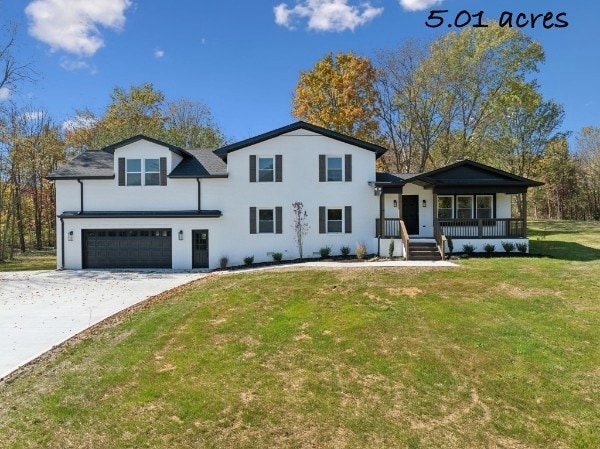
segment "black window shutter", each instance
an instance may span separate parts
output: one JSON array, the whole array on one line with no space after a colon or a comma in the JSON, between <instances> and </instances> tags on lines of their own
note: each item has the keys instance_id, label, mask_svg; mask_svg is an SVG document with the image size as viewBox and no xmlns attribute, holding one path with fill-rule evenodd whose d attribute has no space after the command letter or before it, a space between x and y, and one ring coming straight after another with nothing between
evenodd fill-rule
<instances>
[{"instance_id":1,"label":"black window shutter","mask_svg":"<svg viewBox=\"0 0 600 449\"><path fill-rule=\"evenodd\" d=\"M165 157L161 157L160 160L160 185L162 186L166 186L167 184L167 160Z\"/></svg>"},{"instance_id":2,"label":"black window shutter","mask_svg":"<svg viewBox=\"0 0 600 449\"><path fill-rule=\"evenodd\" d=\"M352 180L352 156L353 155L349 154L345 156L345 181L347 182L351 182Z\"/></svg>"},{"instance_id":3,"label":"black window shutter","mask_svg":"<svg viewBox=\"0 0 600 449\"><path fill-rule=\"evenodd\" d=\"M352 207L350 206L345 206L344 222L345 226L345 233L350 234L348 233L352 233Z\"/></svg>"},{"instance_id":4,"label":"black window shutter","mask_svg":"<svg viewBox=\"0 0 600 449\"><path fill-rule=\"evenodd\" d=\"M255 234L257 233L256 224L257 226L256 217L256 207L250 207L250 234Z\"/></svg>"},{"instance_id":5,"label":"black window shutter","mask_svg":"<svg viewBox=\"0 0 600 449\"><path fill-rule=\"evenodd\" d=\"M256 157L255 155L251 155L249 161L249 166L250 166L249 170L250 182L256 182Z\"/></svg>"},{"instance_id":6,"label":"black window shutter","mask_svg":"<svg viewBox=\"0 0 600 449\"><path fill-rule=\"evenodd\" d=\"M322 234L326 233L326 208L324 207L319 207L319 233Z\"/></svg>"},{"instance_id":7,"label":"black window shutter","mask_svg":"<svg viewBox=\"0 0 600 449\"><path fill-rule=\"evenodd\" d=\"M121 186L125 186L125 158L119 158L118 161L118 185Z\"/></svg>"},{"instance_id":8,"label":"black window shutter","mask_svg":"<svg viewBox=\"0 0 600 449\"><path fill-rule=\"evenodd\" d=\"M324 155L319 155L319 182L326 182L326 156Z\"/></svg>"},{"instance_id":9,"label":"black window shutter","mask_svg":"<svg viewBox=\"0 0 600 449\"><path fill-rule=\"evenodd\" d=\"M282 207L276 207L275 210L275 230L276 234L282 234Z\"/></svg>"},{"instance_id":10,"label":"black window shutter","mask_svg":"<svg viewBox=\"0 0 600 449\"><path fill-rule=\"evenodd\" d=\"M278 182L282 182L282 155L276 155L275 158L275 181Z\"/></svg>"}]
</instances>

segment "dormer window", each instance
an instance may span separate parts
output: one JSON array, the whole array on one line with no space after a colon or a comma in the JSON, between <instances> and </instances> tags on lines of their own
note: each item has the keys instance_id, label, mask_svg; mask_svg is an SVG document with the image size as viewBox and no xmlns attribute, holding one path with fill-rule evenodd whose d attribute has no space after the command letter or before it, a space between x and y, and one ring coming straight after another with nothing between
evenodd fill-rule
<instances>
[{"instance_id":1,"label":"dormer window","mask_svg":"<svg viewBox=\"0 0 600 449\"><path fill-rule=\"evenodd\" d=\"M127 159L127 165L126 163L127 171L127 186L141 186L141 159Z\"/></svg>"},{"instance_id":2,"label":"dormer window","mask_svg":"<svg viewBox=\"0 0 600 449\"><path fill-rule=\"evenodd\" d=\"M160 163L159 159L144 159L144 168L145 172L144 177L144 184L148 186L149 185L160 185Z\"/></svg>"},{"instance_id":3,"label":"dormer window","mask_svg":"<svg viewBox=\"0 0 600 449\"><path fill-rule=\"evenodd\" d=\"M139 186L143 185L148 186L157 186L161 184L160 181L161 172L160 167L160 159L156 158L157 159L126 159L126 186Z\"/></svg>"}]
</instances>

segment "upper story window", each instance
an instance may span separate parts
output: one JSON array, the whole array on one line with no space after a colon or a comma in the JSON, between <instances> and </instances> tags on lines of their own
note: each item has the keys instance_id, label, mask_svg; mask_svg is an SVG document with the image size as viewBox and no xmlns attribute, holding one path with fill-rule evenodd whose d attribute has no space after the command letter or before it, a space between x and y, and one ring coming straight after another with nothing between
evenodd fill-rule
<instances>
[{"instance_id":1,"label":"upper story window","mask_svg":"<svg viewBox=\"0 0 600 449\"><path fill-rule=\"evenodd\" d=\"M144 171L145 169L144 178L144 185L160 185L160 159L144 159Z\"/></svg>"},{"instance_id":2,"label":"upper story window","mask_svg":"<svg viewBox=\"0 0 600 449\"><path fill-rule=\"evenodd\" d=\"M342 157L327 157L327 182L341 182L343 179L343 166Z\"/></svg>"},{"instance_id":3,"label":"upper story window","mask_svg":"<svg viewBox=\"0 0 600 449\"><path fill-rule=\"evenodd\" d=\"M441 196L441 195L437 197L437 214L438 218L443 219L453 219L454 201L454 196Z\"/></svg>"},{"instance_id":4,"label":"upper story window","mask_svg":"<svg viewBox=\"0 0 600 449\"><path fill-rule=\"evenodd\" d=\"M141 159L127 159L127 165L126 163L127 173L127 186L137 186L141 185Z\"/></svg>"},{"instance_id":5,"label":"upper story window","mask_svg":"<svg viewBox=\"0 0 600 449\"><path fill-rule=\"evenodd\" d=\"M258 157L258 182L274 182L274 157Z\"/></svg>"},{"instance_id":6,"label":"upper story window","mask_svg":"<svg viewBox=\"0 0 600 449\"><path fill-rule=\"evenodd\" d=\"M126 185L131 186L142 186L142 179L144 180L143 185L149 186L152 185L160 185L160 159L126 159Z\"/></svg>"}]
</instances>

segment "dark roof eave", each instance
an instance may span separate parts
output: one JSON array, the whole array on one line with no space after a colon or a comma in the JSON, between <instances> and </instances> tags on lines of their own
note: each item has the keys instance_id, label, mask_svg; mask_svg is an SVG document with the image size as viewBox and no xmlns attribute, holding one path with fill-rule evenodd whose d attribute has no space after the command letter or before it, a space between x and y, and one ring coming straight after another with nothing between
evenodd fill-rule
<instances>
[{"instance_id":1,"label":"dark roof eave","mask_svg":"<svg viewBox=\"0 0 600 449\"><path fill-rule=\"evenodd\" d=\"M213 178L220 179L228 178L228 174L225 174L221 175L180 175L182 176L174 175L168 175L168 178L177 179L209 179Z\"/></svg>"},{"instance_id":2,"label":"dark roof eave","mask_svg":"<svg viewBox=\"0 0 600 449\"><path fill-rule=\"evenodd\" d=\"M52 176L50 175L45 177L45 179L50 180L71 180L98 179L114 179L116 175L112 174L114 175L110 175L80 176L74 175L62 176L58 175Z\"/></svg>"},{"instance_id":3,"label":"dark roof eave","mask_svg":"<svg viewBox=\"0 0 600 449\"><path fill-rule=\"evenodd\" d=\"M100 150L102 151L113 154L116 149L141 140L146 140L150 142L167 148L174 153L184 158L194 157L190 153L182 148L175 146L163 141L146 136L142 134L137 135L132 137L115 143L111 145L105 147Z\"/></svg>"},{"instance_id":4,"label":"dark roof eave","mask_svg":"<svg viewBox=\"0 0 600 449\"><path fill-rule=\"evenodd\" d=\"M92 218L218 218L222 216L222 212L219 210L204 210L199 211L92 211L86 212L68 211L58 215L58 218L66 219L67 218L79 219Z\"/></svg>"},{"instance_id":5,"label":"dark roof eave","mask_svg":"<svg viewBox=\"0 0 600 449\"><path fill-rule=\"evenodd\" d=\"M214 153L225 159L228 153L274 138L287 133L301 129L305 129L348 144L354 145L369 151L375 152L377 157L383 155L387 150L380 146L326 129L303 121L299 121L285 126L236 143L225 146L214 151Z\"/></svg>"}]
</instances>

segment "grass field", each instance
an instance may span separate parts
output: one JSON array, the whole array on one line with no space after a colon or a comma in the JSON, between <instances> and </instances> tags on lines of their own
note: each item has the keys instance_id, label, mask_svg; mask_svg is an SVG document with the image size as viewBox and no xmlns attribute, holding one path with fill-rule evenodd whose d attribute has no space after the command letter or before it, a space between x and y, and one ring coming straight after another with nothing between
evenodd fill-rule
<instances>
[{"instance_id":1,"label":"grass field","mask_svg":"<svg viewBox=\"0 0 600 449\"><path fill-rule=\"evenodd\" d=\"M164 297L101 328L0 386L0 447L105 448L266 448L600 448L600 224L539 222L532 225L531 249L553 257L461 259L459 269L424 269L288 270L213 276Z\"/></svg>"},{"instance_id":2,"label":"grass field","mask_svg":"<svg viewBox=\"0 0 600 449\"><path fill-rule=\"evenodd\" d=\"M7 271L41 270L54 269L56 268L56 254L55 249L50 248L39 251L28 251L24 253L17 252L14 259L10 260L11 261L0 262L0 272Z\"/></svg>"}]
</instances>

